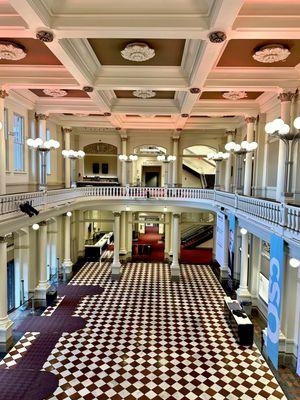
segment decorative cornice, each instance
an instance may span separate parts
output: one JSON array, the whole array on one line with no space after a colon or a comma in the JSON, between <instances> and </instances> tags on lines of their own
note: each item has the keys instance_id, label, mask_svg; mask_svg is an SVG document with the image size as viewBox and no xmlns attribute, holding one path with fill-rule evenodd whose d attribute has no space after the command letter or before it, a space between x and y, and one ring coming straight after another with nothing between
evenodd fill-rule
<instances>
[{"instance_id":1,"label":"decorative cornice","mask_svg":"<svg viewBox=\"0 0 300 400\"><path fill-rule=\"evenodd\" d=\"M227 38L226 34L224 32L220 31L213 31L215 32L211 32L208 37L210 41L210 42L215 43L220 43L224 42Z\"/></svg>"},{"instance_id":2,"label":"decorative cornice","mask_svg":"<svg viewBox=\"0 0 300 400\"><path fill-rule=\"evenodd\" d=\"M7 91L2 89L0 91L0 98L4 99L9 95Z\"/></svg>"},{"instance_id":3,"label":"decorative cornice","mask_svg":"<svg viewBox=\"0 0 300 400\"><path fill-rule=\"evenodd\" d=\"M292 101L295 95L295 93L291 92L283 92L278 95L278 99L282 102Z\"/></svg>"},{"instance_id":4,"label":"decorative cornice","mask_svg":"<svg viewBox=\"0 0 300 400\"><path fill-rule=\"evenodd\" d=\"M247 124L250 123L255 123L256 119L255 117L247 117L246 116L245 121Z\"/></svg>"},{"instance_id":5,"label":"decorative cornice","mask_svg":"<svg viewBox=\"0 0 300 400\"><path fill-rule=\"evenodd\" d=\"M41 30L36 33L36 38L41 41L45 43L49 43L53 41L54 40L54 36L52 32L51 31L47 31Z\"/></svg>"},{"instance_id":6,"label":"decorative cornice","mask_svg":"<svg viewBox=\"0 0 300 400\"><path fill-rule=\"evenodd\" d=\"M46 120L48 119L48 115L40 113L35 113L35 119L38 121L42 120Z\"/></svg>"}]
</instances>

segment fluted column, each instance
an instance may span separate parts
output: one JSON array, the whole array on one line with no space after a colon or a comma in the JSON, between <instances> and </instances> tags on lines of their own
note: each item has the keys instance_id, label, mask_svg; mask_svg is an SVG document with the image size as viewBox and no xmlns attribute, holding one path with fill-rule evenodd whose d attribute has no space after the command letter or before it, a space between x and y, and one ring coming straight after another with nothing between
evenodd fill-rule
<instances>
[{"instance_id":1,"label":"fluted column","mask_svg":"<svg viewBox=\"0 0 300 400\"><path fill-rule=\"evenodd\" d=\"M50 275L52 275L52 276L57 273L57 234L58 236L57 220L55 220L50 224L49 225L48 233L49 237L50 255Z\"/></svg>"},{"instance_id":2,"label":"fluted column","mask_svg":"<svg viewBox=\"0 0 300 400\"><path fill-rule=\"evenodd\" d=\"M121 266L119 258L120 246L120 215L122 215L118 212L114 212L114 254L112 266L112 279L117 281L118 277L119 279Z\"/></svg>"},{"instance_id":3,"label":"fluted column","mask_svg":"<svg viewBox=\"0 0 300 400\"><path fill-rule=\"evenodd\" d=\"M65 157L65 188L70 188L71 186L71 160L67 157ZM64 137L64 149L66 150L70 150L70 135L72 131L72 128L68 127L64 127L63 129Z\"/></svg>"},{"instance_id":4,"label":"fluted column","mask_svg":"<svg viewBox=\"0 0 300 400\"><path fill-rule=\"evenodd\" d=\"M226 192L229 192L231 187L231 175L232 163L232 159L233 155L230 153L229 152L229 156L227 160L226 159L225 174L225 181L224 188ZM232 142L234 138L235 132L233 131L228 131L226 132L227 136L227 143Z\"/></svg>"},{"instance_id":5,"label":"fluted column","mask_svg":"<svg viewBox=\"0 0 300 400\"><path fill-rule=\"evenodd\" d=\"M179 221L180 215L178 214L173 214L173 239L172 237L173 243L173 255L171 267L171 277L172 281L179 281L180 275L179 254Z\"/></svg>"},{"instance_id":6,"label":"fluted column","mask_svg":"<svg viewBox=\"0 0 300 400\"><path fill-rule=\"evenodd\" d=\"M281 139L279 142L278 163L277 174L276 197L276 201L282 201L284 198L284 188L285 178L286 164L285 166L286 158L286 148L284 143ZM278 97L281 103L281 112L280 110L281 117L286 124L291 125L291 106L294 95L294 93L290 92L285 92L278 95Z\"/></svg>"},{"instance_id":7,"label":"fluted column","mask_svg":"<svg viewBox=\"0 0 300 400\"><path fill-rule=\"evenodd\" d=\"M246 154L245 168L244 183L244 187L243 194L247 196L251 196L252 176L253 161L252 160L253 154L254 153L250 152ZM256 118L254 117L247 117L245 120L247 124L247 141L251 143L254 139L254 126Z\"/></svg>"},{"instance_id":8,"label":"fluted column","mask_svg":"<svg viewBox=\"0 0 300 400\"><path fill-rule=\"evenodd\" d=\"M64 217L64 259L62 265L66 274L70 274L72 272L72 268L73 264L71 258L71 217L70 217L66 215Z\"/></svg>"},{"instance_id":9,"label":"fluted column","mask_svg":"<svg viewBox=\"0 0 300 400\"><path fill-rule=\"evenodd\" d=\"M35 298L42 299L46 299L46 293L50 286L47 277L47 222L43 221L39 223L40 227L38 233L39 258L38 262L39 268L39 281L38 285L35 290Z\"/></svg>"},{"instance_id":10,"label":"fluted column","mask_svg":"<svg viewBox=\"0 0 300 400\"><path fill-rule=\"evenodd\" d=\"M132 222L133 217L133 213L130 211L128 211L127 214L127 245L127 254L130 258L131 257L132 251L132 238L133 220Z\"/></svg>"},{"instance_id":11,"label":"fluted column","mask_svg":"<svg viewBox=\"0 0 300 400\"><path fill-rule=\"evenodd\" d=\"M173 153L172 155L176 157L176 159L172 164L172 186L173 186L177 187L178 183L178 168L179 162L178 157L179 151L178 153L179 147L179 137L176 136L172 138L173 140Z\"/></svg>"},{"instance_id":12,"label":"fluted column","mask_svg":"<svg viewBox=\"0 0 300 400\"><path fill-rule=\"evenodd\" d=\"M48 116L46 114L40 113L36 113L35 116L36 120L38 123L38 137L45 141L47 140L47 133L46 135L47 127L47 120Z\"/></svg>"},{"instance_id":13,"label":"fluted column","mask_svg":"<svg viewBox=\"0 0 300 400\"><path fill-rule=\"evenodd\" d=\"M227 218L225 218L224 231L223 253L223 265L220 265L220 275L222 279L224 279L228 278L228 272L229 274L228 267L228 255L229 235L229 223Z\"/></svg>"},{"instance_id":14,"label":"fluted column","mask_svg":"<svg viewBox=\"0 0 300 400\"><path fill-rule=\"evenodd\" d=\"M4 101L8 94L5 90L0 90L0 121L2 125L1 127L0 125L0 195L6 194L6 145L4 126Z\"/></svg>"},{"instance_id":15,"label":"fluted column","mask_svg":"<svg viewBox=\"0 0 300 400\"><path fill-rule=\"evenodd\" d=\"M14 235L14 247L15 281L15 304L18 308L22 303L28 299L29 281L29 235L28 228L23 228L22 231L16 232Z\"/></svg>"},{"instance_id":16,"label":"fluted column","mask_svg":"<svg viewBox=\"0 0 300 400\"><path fill-rule=\"evenodd\" d=\"M249 240L248 233L242 235L241 251L240 270L240 284L238 289L237 290L237 297L240 302L244 299L250 298L251 296L248 289L248 272L249 266L248 249L249 245L248 244Z\"/></svg>"},{"instance_id":17,"label":"fluted column","mask_svg":"<svg viewBox=\"0 0 300 400\"><path fill-rule=\"evenodd\" d=\"M78 223L78 256L80 257L84 256L85 250L85 231L84 212L81 210L80 209L77 213Z\"/></svg>"},{"instance_id":18,"label":"fluted column","mask_svg":"<svg viewBox=\"0 0 300 400\"><path fill-rule=\"evenodd\" d=\"M165 259L167 259L169 258L170 248L170 231L171 227L170 216L171 214L168 212L166 212L165 215L165 249L164 251L165 255Z\"/></svg>"},{"instance_id":19,"label":"fluted column","mask_svg":"<svg viewBox=\"0 0 300 400\"><path fill-rule=\"evenodd\" d=\"M121 215L120 222L121 226L120 239L120 252L118 252L122 255L124 255L127 253L126 246L126 212L122 210Z\"/></svg>"}]
</instances>

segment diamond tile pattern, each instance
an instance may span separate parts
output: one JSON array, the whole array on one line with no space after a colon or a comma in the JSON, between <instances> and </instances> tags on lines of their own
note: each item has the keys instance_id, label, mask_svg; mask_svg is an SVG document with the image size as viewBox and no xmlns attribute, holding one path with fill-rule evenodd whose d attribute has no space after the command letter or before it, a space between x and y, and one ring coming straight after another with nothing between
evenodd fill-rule
<instances>
[{"instance_id":1,"label":"diamond tile pattern","mask_svg":"<svg viewBox=\"0 0 300 400\"><path fill-rule=\"evenodd\" d=\"M237 400L286 399L267 365L255 346L251 349L241 347L237 344L223 316L223 289L208 266L182 265L182 279L180 283L171 283L169 267L164 264L127 264L123 269L123 276L119 282L111 282L109 264L87 263L69 284L101 285L104 289L103 294L84 298L79 305L75 314L86 319L87 325L83 330L70 334L63 334L43 368L59 375L60 383L58 388L51 399L103 399L126 400L143 399Z\"/></svg>"}]
</instances>

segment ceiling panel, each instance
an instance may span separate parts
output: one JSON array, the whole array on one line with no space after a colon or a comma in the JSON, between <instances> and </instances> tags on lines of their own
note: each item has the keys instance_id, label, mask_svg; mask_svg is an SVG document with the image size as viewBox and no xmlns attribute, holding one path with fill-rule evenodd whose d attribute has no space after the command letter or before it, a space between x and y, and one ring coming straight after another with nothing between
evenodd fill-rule
<instances>
[{"instance_id":1,"label":"ceiling panel","mask_svg":"<svg viewBox=\"0 0 300 400\"><path fill-rule=\"evenodd\" d=\"M211 100L218 99L227 100L222 97L223 93L226 93L223 91L224 92L216 91L210 91L208 92L202 92L201 96L200 97L201 100L207 99ZM244 99L242 100L254 100L258 98L263 92L245 92L247 93L247 97Z\"/></svg>"},{"instance_id":2,"label":"ceiling panel","mask_svg":"<svg viewBox=\"0 0 300 400\"><path fill-rule=\"evenodd\" d=\"M175 91L156 91L156 96L150 99L174 99L175 93ZM117 98L127 98L140 99L133 95L133 91L127 90L115 90L115 95L116 93Z\"/></svg>"},{"instance_id":3,"label":"ceiling panel","mask_svg":"<svg viewBox=\"0 0 300 400\"><path fill-rule=\"evenodd\" d=\"M85 92L81 90L69 89L61 89L67 91L67 95L60 98L65 98L69 97L76 98L89 98L88 94ZM31 91L32 92L39 97L52 98L52 97L45 94L42 89L30 89Z\"/></svg>"}]
</instances>

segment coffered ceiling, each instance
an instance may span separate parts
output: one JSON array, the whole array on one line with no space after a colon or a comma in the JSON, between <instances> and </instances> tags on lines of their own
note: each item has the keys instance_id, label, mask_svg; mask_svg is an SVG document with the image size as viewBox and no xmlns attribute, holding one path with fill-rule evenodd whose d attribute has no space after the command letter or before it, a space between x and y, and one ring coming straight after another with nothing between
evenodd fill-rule
<instances>
[{"instance_id":1,"label":"coffered ceiling","mask_svg":"<svg viewBox=\"0 0 300 400\"><path fill-rule=\"evenodd\" d=\"M26 49L26 57L18 61L0 60L0 85L19 99L26 99L31 108L53 114L58 121L70 119L72 125L132 129L158 129L165 128L174 130L225 127L230 127L242 120L245 115L255 115L266 107L267 103L276 100L279 91L295 89L299 86L300 72L300 1L290 0L167 0L162 1L118 0L0 0L0 40L15 42ZM253 53L256 49L269 44L281 44L291 52L286 61L267 64L253 60ZM136 42L144 43L154 50L155 55L142 62L130 61L122 57L121 52L127 45ZM247 92L247 97L240 100L224 100L223 94L230 91ZM153 90L157 95L150 99L140 99L133 96L133 90ZM44 94L43 89L61 89L67 92L66 97L52 98ZM37 31L51 32L50 41L44 42L36 39ZM220 34L211 35L215 32L224 32Z\"/></svg>"}]
</instances>

